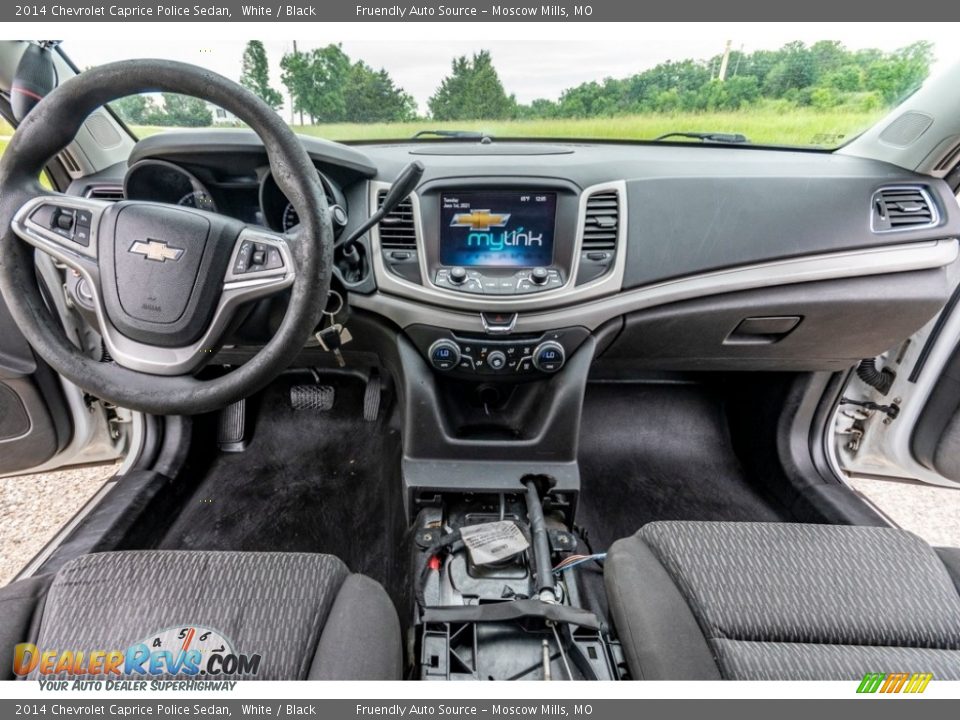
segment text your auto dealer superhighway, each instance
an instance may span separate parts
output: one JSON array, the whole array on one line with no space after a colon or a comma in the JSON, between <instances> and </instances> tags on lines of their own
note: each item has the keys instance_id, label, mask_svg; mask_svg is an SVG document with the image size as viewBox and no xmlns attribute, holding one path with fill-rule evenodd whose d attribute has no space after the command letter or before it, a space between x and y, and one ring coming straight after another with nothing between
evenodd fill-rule
<instances>
[{"instance_id":1,"label":"text your auto dealer superhighway","mask_svg":"<svg viewBox=\"0 0 960 720\"><path fill-rule=\"evenodd\" d=\"M125 18L158 18L181 17L208 17L213 16L230 17L231 13L229 8L212 4L180 5L166 5L162 4L121 6L117 5L81 5L69 6L58 4L47 5L52 17L73 18L118 17Z\"/></svg>"}]
</instances>

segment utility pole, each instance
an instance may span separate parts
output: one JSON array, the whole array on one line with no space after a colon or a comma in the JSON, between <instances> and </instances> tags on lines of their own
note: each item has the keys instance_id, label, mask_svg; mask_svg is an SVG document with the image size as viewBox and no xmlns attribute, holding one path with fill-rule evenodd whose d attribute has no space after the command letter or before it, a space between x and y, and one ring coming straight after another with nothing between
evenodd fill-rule
<instances>
[{"instance_id":1,"label":"utility pole","mask_svg":"<svg viewBox=\"0 0 960 720\"><path fill-rule=\"evenodd\" d=\"M740 63L744 53L744 46L743 42L741 44L736 61L733 72L733 77L736 77L738 73Z\"/></svg>"},{"instance_id":2,"label":"utility pole","mask_svg":"<svg viewBox=\"0 0 960 720\"><path fill-rule=\"evenodd\" d=\"M727 40L725 46L724 52L721 61L718 78L721 82L725 80L728 67L731 48L731 40Z\"/></svg>"},{"instance_id":3,"label":"utility pole","mask_svg":"<svg viewBox=\"0 0 960 720\"><path fill-rule=\"evenodd\" d=\"M290 125L294 124L295 117L294 104L294 100L292 90L289 92L290 100ZM295 39L293 42L293 52L295 56L297 49L297 45Z\"/></svg>"},{"instance_id":4,"label":"utility pole","mask_svg":"<svg viewBox=\"0 0 960 720\"><path fill-rule=\"evenodd\" d=\"M294 111L295 103L293 90L290 91L290 124L293 125L295 120L295 109ZM293 39L293 54L296 59L298 55L297 41ZM303 126L303 112L301 108L299 112L300 118L300 125ZM297 83L292 83L295 88Z\"/></svg>"}]
</instances>

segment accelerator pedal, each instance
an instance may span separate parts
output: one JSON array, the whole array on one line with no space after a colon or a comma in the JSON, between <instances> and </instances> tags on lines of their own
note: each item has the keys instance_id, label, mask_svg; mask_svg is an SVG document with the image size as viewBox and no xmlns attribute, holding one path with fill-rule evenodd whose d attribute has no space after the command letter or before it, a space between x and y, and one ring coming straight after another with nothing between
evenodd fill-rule
<instances>
[{"instance_id":1,"label":"accelerator pedal","mask_svg":"<svg viewBox=\"0 0 960 720\"><path fill-rule=\"evenodd\" d=\"M379 374L376 369L371 369L367 382L364 395L363 408L363 416L365 421L374 422L378 419L381 401L381 380Z\"/></svg>"},{"instance_id":2,"label":"accelerator pedal","mask_svg":"<svg viewBox=\"0 0 960 720\"><path fill-rule=\"evenodd\" d=\"M218 443L220 451L236 453L245 451L249 442L246 436L246 408L247 402L245 398L226 406L219 414Z\"/></svg>"}]
</instances>

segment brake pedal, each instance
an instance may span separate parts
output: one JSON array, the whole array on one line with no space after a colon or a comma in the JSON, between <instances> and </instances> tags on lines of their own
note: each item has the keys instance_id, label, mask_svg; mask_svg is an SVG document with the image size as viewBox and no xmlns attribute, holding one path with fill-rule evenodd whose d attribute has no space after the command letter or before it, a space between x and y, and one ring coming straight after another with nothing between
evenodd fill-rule
<instances>
[{"instance_id":1,"label":"brake pedal","mask_svg":"<svg viewBox=\"0 0 960 720\"><path fill-rule=\"evenodd\" d=\"M248 443L246 436L246 399L244 398L229 405L222 410L219 417L218 445L221 452L244 452Z\"/></svg>"},{"instance_id":2,"label":"brake pedal","mask_svg":"<svg viewBox=\"0 0 960 720\"><path fill-rule=\"evenodd\" d=\"M298 411L303 410L325 412L333 408L335 397L335 389L331 386L313 384L311 385L293 385L290 389L290 403L293 410Z\"/></svg>"}]
</instances>

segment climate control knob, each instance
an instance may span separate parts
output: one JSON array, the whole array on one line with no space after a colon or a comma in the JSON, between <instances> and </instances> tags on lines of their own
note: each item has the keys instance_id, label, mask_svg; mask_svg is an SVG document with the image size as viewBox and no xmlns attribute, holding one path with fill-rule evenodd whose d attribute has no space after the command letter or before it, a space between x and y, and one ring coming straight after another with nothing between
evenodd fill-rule
<instances>
[{"instance_id":1,"label":"climate control knob","mask_svg":"<svg viewBox=\"0 0 960 720\"><path fill-rule=\"evenodd\" d=\"M507 359L505 354L499 350L494 350L487 355L487 363L490 368L496 371L502 370L507 364Z\"/></svg>"},{"instance_id":2,"label":"climate control knob","mask_svg":"<svg viewBox=\"0 0 960 720\"><path fill-rule=\"evenodd\" d=\"M556 372L562 368L565 362L565 352L563 346L559 343L555 341L545 341L537 346L533 352L532 361L535 368L540 371L550 373Z\"/></svg>"},{"instance_id":3,"label":"climate control knob","mask_svg":"<svg viewBox=\"0 0 960 720\"><path fill-rule=\"evenodd\" d=\"M428 351L428 357L431 364L435 369L442 371L447 371L456 367L460 360L461 355L459 346L451 340L445 339L441 339L434 342L430 347Z\"/></svg>"}]
</instances>

